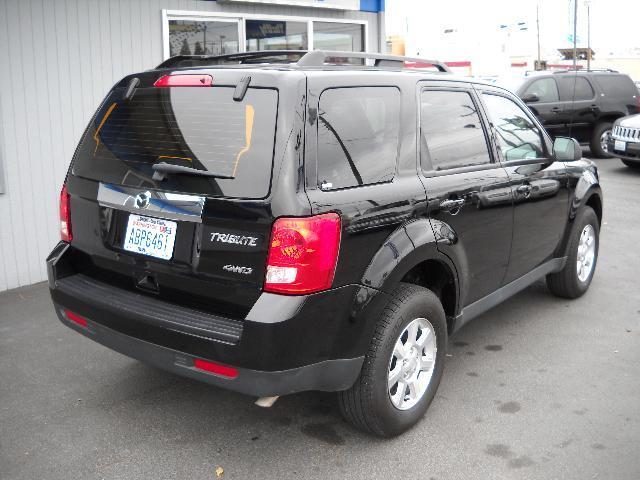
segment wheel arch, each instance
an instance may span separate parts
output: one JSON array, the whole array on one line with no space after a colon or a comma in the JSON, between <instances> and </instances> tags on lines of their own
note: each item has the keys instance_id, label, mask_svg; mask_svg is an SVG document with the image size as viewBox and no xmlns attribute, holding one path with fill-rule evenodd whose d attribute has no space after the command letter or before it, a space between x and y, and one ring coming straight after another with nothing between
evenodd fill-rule
<instances>
[{"instance_id":1,"label":"wheel arch","mask_svg":"<svg viewBox=\"0 0 640 480\"><path fill-rule=\"evenodd\" d=\"M452 328L452 322L459 310L459 293L458 270L452 260L437 249L436 239L428 219L417 219L401 226L388 237L376 254L366 270L362 280L362 284L376 289L388 294L393 291L400 282L410 283L428 288L439 297L447 316L448 328Z\"/></svg>"},{"instance_id":2,"label":"wheel arch","mask_svg":"<svg viewBox=\"0 0 640 480\"><path fill-rule=\"evenodd\" d=\"M602 224L603 212L603 207L601 194L594 189L584 202L584 205L591 207L595 212L598 219L599 226L603 225Z\"/></svg>"},{"instance_id":3,"label":"wheel arch","mask_svg":"<svg viewBox=\"0 0 640 480\"><path fill-rule=\"evenodd\" d=\"M595 212L598 219L599 226L602 226L603 214L603 197L602 190L599 183L597 170L593 167L591 168L585 168L580 176L575 187L571 201L569 215L564 235L557 256L566 256L570 236L573 223L577 215L586 206L591 207Z\"/></svg>"}]
</instances>

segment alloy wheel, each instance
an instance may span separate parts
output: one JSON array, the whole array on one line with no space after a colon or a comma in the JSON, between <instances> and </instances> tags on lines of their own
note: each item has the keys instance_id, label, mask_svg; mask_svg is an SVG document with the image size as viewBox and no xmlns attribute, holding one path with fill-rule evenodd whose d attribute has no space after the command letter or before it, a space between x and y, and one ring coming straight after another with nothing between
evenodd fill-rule
<instances>
[{"instance_id":1,"label":"alloy wheel","mask_svg":"<svg viewBox=\"0 0 640 480\"><path fill-rule=\"evenodd\" d=\"M601 147L604 152L608 154L608 141L611 135L612 131L610 130L605 130L602 134L600 138Z\"/></svg>"},{"instance_id":2,"label":"alloy wheel","mask_svg":"<svg viewBox=\"0 0 640 480\"><path fill-rule=\"evenodd\" d=\"M589 224L584 227L581 234L578 246L576 266L578 278L581 282L585 282L591 274L594 266L596 253L595 252L596 241L595 236L595 231L592 225Z\"/></svg>"},{"instance_id":3,"label":"alloy wheel","mask_svg":"<svg viewBox=\"0 0 640 480\"><path fill-rule=\"evenodd\" d=\"M388 377L388 393L393 406L400 410L408 410L417 404L425 394L434 372L437 350L437 342L434 328L426 318L416 318L408 324L397 339L389 362Z\"/></svg>"}]
</instances>

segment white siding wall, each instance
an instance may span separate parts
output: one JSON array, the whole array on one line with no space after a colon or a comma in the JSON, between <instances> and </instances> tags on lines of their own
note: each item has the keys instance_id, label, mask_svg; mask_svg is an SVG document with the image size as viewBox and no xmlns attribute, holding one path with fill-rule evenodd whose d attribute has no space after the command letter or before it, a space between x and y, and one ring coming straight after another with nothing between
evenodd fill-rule
<instances>
[{"instance_id":1,"label":"white siding wall","mask_svg":"<svg viewBox=\"0 0 640 480\"><path fill-rule=\"evenodd\" d=\"M369 13L256 5L219 4L213 1L185 0L0 0L0 145L0 164L4 164L5 193L0 193L0 291L46 280L45 258L58 240L58 195L73 152L90 117L106 93L117 80L129 73L154 67L163 60L161 10L217 11L321 17L368 19L369 50L375 51L379 48L378 15Z\"/></svg>"}]
</instances>

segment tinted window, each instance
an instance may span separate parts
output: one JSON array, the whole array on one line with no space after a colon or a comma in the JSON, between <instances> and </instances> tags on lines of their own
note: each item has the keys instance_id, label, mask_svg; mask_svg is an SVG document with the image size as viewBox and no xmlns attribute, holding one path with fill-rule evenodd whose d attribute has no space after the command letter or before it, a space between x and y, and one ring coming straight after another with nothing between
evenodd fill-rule
<instances>
[{"instance_id":1,"label":"tinted window","mask_svg":"<svg viewBox=\"0 0 640 480\"><path fill-rule=\"evenodd\" d=\"M313 23L313 43L315 49L334 51L348 51L363 52L365 48L364 39L364 25L360 24L341 23L333 22L323 22L317 21Z\"/></svg>"},{"instance_id":2,"label":"tinted window","mask_svg":"<svg viewBox=\"0 0 640 480\"><path fill-rule=\"evenodd\" d=\"M580 100L589 100L594 98L594 91L590 83L586 78L576 75L564 76L558 78L558 82L560 83L561 100L565 101ZM574 84L575 86L575 97L574 94Z\"/></svg>"},{"instance_id":3,"label":"tinted window","mask_svg":"<svg viewBox=\"0 0 640 480\"><path fill-rule=\"evenodd\" d=\"M539 98L539 102L555 102L559 101L559 97L557 85L553 78L545 78L536 80L529 85L523 95L532 94L536 94Z\"/></svg>"},{"instance_id":4,"label":"tinted window","mask_svg":"<svg viewBox=\"0 0 640 480\"><path fill-rule=\"evenodd\" d=\"M515 160L531 158L544 158L544 152L542 139L539 131L522 108L510 99L497 95L483 94L483 100L485 104L496 135L497 145L501 152L503 160Z\"/></svg>"},{"instance_id":5,"label":"tinted window","mask_svg":"<svg viewBox=\"0 0 640 480\"><path fill-rule=\"evenodd\" d=\"M230 22L216 21L169 20L169 40L170 56L181 55L216 55L234 53L239 51L238 32L238 23L234 21Z\"/></svg>"},{"instance_id":6,"label":"tinted window","mask_svg":"<svg viewBox=\"0 0 640 480\"><path fill-rule=\"evenodd\" d=\"M440 170L489 163L490 159L485 136L476 107L469 93L465 92L441 91L423 91L421 97L421 130L422 138L421 159L423 168L427 170Z\"/></svg>"},{"instance_id":7,"label":"tinted window","mask_svg":"<svg viewBox=\"0 0 640 480\"><path fill-rule=\"evenodd\" d=\"M307 22L274 21L254 20L246 20L246 51L273 50L305 50L308 48L307 39Z\"/></svg>"},{"instance_id":8,"label":"tinted window","mask_svg":"<svg viewBox=\"0 0 640 480\"><path fill-rule=\"evenodd\" d=\"M340 188L391 181L395 171L399 133L400 92L394 87L363 87L361 88L341 88L325 90L321 96L319 106L318 137L318 180L323 189Z\"/></svg>"},{"instance_id":9,"label":"tinted window","mask_svg":"<svg viewBox=\"0 0 640 480\"><path fill-rule=\"evenodd\" d=\"M123 100L123 88L115 89L92 121L79 146L74 161L73 172L77 175L106 182L178 191L237 197L262 198L268 194L270 183L278 96L276 90L249 88L242 102L233 101L234 87L192 88L138 88L131 100ZM152 180L152 164L164 162L211 171L236 178L214 180L185 175L170 175L160 184Z\"/></svg>"},{"instance_id":10,"label":"tinted window","mask_svg":"<svg viewBox=\"0 0 640 480\"><path fill-rule=\"evenodd\" d=\"M597 75L595 78L600 85L603 91L607 95L621 97L629 97L638 94L637 90L631 79L625 75Z\"/></svg>"}]
</instances>

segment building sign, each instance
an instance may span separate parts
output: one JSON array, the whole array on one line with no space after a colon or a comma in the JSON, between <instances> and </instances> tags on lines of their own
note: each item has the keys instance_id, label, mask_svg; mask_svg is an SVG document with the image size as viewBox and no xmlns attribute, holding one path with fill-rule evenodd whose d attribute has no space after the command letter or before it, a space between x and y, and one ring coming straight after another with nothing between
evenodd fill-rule
<instances>
[{"instance_id":1,"label":"building sign","mask_svg":"<svg viewBox=\"0 0 640 480\"><path fill-rule=\"evenodd\" d=\"M246 38L259 39L281 37L286 36L286 22L282 21L264 21L246 20Z\"/></svg>"},{"instance_id":2,"label":"building sign","mask_svg":"<svg viewBox=\"0 0 640 480\"><path fill-rule=\"evenodd\" d=\"M313 7L344 10L360 10L360 0L217 0L221 3L258 3L276 5L286 5L302 7Z\"/></svg>"}]
</instances>

